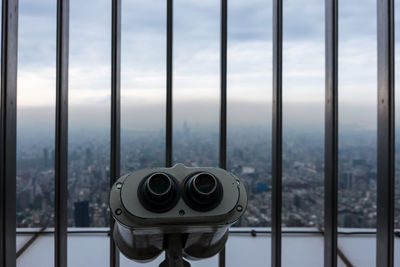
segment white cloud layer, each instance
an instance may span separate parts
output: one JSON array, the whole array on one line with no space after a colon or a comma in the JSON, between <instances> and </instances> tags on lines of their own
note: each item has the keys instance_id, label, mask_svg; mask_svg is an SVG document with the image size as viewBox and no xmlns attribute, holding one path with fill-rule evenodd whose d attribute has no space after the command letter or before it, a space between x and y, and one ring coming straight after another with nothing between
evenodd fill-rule
<instances>
[{"instance_id":1,"label":"white cloud layer","mask_svg":"<svg viewBox=\"0 0 400 267\"><path fill-rule=\"evenodd\" d=\"M220 13L218 0L175 0L174 9L174 101L183 105L176 107L176 112L186 114L184 102L202 105L203 101L217 102L219 95L219 49ZM151 0L122 1L122 95L124 105L150 105L163 104L165 99L165 20L166 10L165 1ZM229 4L228 94L228 99L235 103L242 101L262 104L270 102L272 93L272 1L252 0L231 0ZM70 53L70 104L77 106L85 104L107 106L110 101L110 66L111 8L109 0L71 0ZM284 21L283 82L285 103L324 103L324 6L321 0L285 0L284 5ZM55 1L39 0L20 0L20 13L18 93L18 106L23 107L54 106L55 100L55 36L56 10ZM341 101L375 108L376 94L376 0L353 0L340 2L339 49L339 93ZM398 55L396 60L397 66L399 61ZM396 43L399 48L398 37Z\"/></svg>"}]
</instances>

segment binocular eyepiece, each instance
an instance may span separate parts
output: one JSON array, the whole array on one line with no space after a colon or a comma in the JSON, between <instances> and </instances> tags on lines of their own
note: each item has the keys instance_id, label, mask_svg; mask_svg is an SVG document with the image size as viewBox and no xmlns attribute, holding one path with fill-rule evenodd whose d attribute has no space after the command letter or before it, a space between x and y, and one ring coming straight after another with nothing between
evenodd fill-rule
<instances>
[{"instance_id":1,"label":"binocular eyepiece","mask_svg":"<svg viewBox=\"0 0 400 267\"><path fill-rule=\"evenodd\" d=\"M223 189L221 184L218 179L210 173L206 172L201 172L194 175L187 179L184 185L184 193L183 198L190 207L195 210L202 211L207 211L211 210L216 207L220 203L223 196Z\"/></svg>"},{"instance_id":2,"label":"binocular eyepiece","mask_svg":"<svg viewBox=\"0 0 400 267\"><path fill-rule=\"evenodd\" d=\"M243 185L238 178L223 169L215 168L188 168L180 163L171 168L158 168L141 170L122 176L113 186L110 193L110 209L115 221L113 232L114 241L125 256L138 262L151 261L163 251L172 251L179 252L181 256L191 259L198 259L210 257L218 253L224 246L228 236L228 229L244 212L247 205L247 196ZM187 262L183 266L189 266Z\"/></svg>"},{"instance_id":3,"label":"binocular eyepiece","mask_svg":"<svg viewBox=\"0 0 400 267\"><path fill-rule=\"evenodd\" d=\"M161 172L157 172L147 177L142 180L137 192L139 200L144 207L150 211L159 213L168 211L174 206L175 206L179 198L178 186L175 180L168 175Z\"/></svg>"},{"instance_id":4,"label":"binocular eyepiece","mask_svg":"<svg viewBox=\"0 0 400 267\"><path fill-rule=\"evenodd\" d=\"M143 179L138 189L138 197L141 204L150 211L158 213L166 212L174 207L177 203L179 199L179 186L176 180L165 173L161 172L156 172ZM208 172L200 172L186 178L183 183L182 197L188 206L197 211L208 211L216 207L221 201L223 194L223 189L221 184L215 176Z\"/></svg>"}]
</instances>

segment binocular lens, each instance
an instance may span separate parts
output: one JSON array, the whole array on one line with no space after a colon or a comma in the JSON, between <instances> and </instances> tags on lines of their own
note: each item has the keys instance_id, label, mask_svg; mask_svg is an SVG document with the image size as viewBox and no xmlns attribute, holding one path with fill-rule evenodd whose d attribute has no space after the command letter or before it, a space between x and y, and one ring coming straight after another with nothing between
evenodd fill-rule
<instances>
[{"instance_id":1,"label":"binocular lens","mask_svg":"<svg viewBox=\"0 0 400 267\"><path fill-rule=\"evenodd\" d=\"M211 175L206 173L201 173L194 178L193 185L194 189L200 194L208 196L209 195L213 194L215 191L217 186L217 182L214 176Z\"/></svg>"},{"instance_id":2,"label":"binocular lens","mask_svg":"<svg viewBox=\"0 0 400 267\"><path fill-rule=\"evenodd\" d=\"M156 197L159 197L167 195L171 189L172 185L172 181L171 180L167 175L160 173L156 173L149 177L147 181L147 188L150 193L151 194Z\"/></svg>"},{"instance_id":3,"label":"binocular lens","mask_svg":"<svg viewBox=\"0 0 400 267\"><path fill-rule=\"evenodd\" d=\"M185 201L192 209L200 211L208 211L218 206L222 199L223 192L221 183L217 179L212 173L202 172L194 175L188 178L185 183L183 197Z\"/></svg>"},{"instance_id":4,"label":"binocular lens","mask_svg":"<svg viewBox=\"0 0 400 267\"><path fill-rule=\"evenodd\" d=\"M143 179L138 188L138 197L142 205L147 209L154 212L165 212L169 210L174 207L179 199L178 187L174 179L165 173L157 172Z\"/></svg>"}]
</instances>

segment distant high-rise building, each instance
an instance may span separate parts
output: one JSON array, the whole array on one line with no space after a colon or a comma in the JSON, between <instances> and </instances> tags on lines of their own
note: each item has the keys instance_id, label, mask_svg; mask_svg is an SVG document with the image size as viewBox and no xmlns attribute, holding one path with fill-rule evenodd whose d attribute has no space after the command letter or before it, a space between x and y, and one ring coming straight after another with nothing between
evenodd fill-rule
<instances>
[{"instance_id":1,"label":"distant high-rise building","mask_svg":"<svg viewBox=\"0 0 400 267\"><path fill-rule=\"evenodd\" d=\"M88 227L90 226L89 211L89 202L87 201L80 201L74 203L75 211L74 209L75 226L78 227Z\"/></svg>"}]
</instances>

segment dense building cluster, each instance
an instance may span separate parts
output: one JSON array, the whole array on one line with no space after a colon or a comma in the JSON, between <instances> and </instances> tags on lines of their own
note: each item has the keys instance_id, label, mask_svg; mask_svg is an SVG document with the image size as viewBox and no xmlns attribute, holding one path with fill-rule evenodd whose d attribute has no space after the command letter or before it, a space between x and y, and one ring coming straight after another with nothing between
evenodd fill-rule
<instances>
[{"instance_id":1,"label":"dense building cluster","mask_svg":"<svg viewBox=\"0 0 400 267\"><path fill-rule=\"evenodd\" d=\"M283 153L283 195L282 222L284 227L323 227L324 197L324 151L323 134L299 133L288 131L284 134ZM72 140L69 148L68 209L69 225L79 227L103 227L109 224L108 200L109 182L109 141L107 137L99 138ZM344 134L340 137L339 166L339 227L376 228L376 141L371 133L360 134ZM265 227L271 225L271 139L266 129L255 128L231 129L228 138L228 169L243 180L248 191L249 201L247 211L235 226ZM40 147L36 144L26 144L18 150L17 179L17 219L18 227L53 226L54 210L54 150L49 146ZM143 168L164 165L164 130L151 132L125 131L122 138L121 153L121 174ZM174 162L179 162L189 166L218 166L218 133L202 130L193 130L186 124L174 133ZM400 180L396 182L396 227L400 229ZM396 164L396 168L400 170L400 164Z\"/></svg>"}]
</instances>

